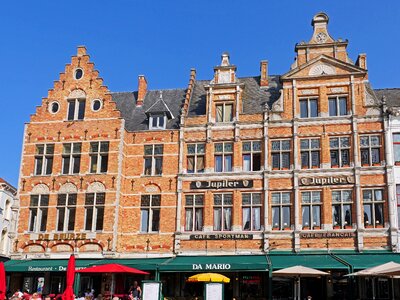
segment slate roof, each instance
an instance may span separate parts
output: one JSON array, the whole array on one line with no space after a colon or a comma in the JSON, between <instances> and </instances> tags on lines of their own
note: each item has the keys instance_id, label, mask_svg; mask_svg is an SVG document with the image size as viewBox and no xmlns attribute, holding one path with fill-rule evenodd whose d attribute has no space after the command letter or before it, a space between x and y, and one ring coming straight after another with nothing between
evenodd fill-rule
<instances>
[{"instance_id":1,"label":"slate roof","mask_svg":"<svg viewBox=\"0 0 400 300\"><path fill-rule=\"evenodd\" d=\"M376 95L377 95L378 99L382 99L383 96L387 97L386 98L386 102L389 108L390 107L400 107L400 88L390 88L388 89L376 89L374 90Z\"/></svg>"},{"instance_id":2,"label":"slate roof","mask_svg":"<svg viewBox=\"0 0 400 300\"><path fill-rule=\"evenodd\" d=\"M133 131L148 130L148 118L146 113L155 103L159 102L160 94L160 90L152 90L147 92L143 102L143 106L136 106L138 94L138 92L117 92L111 93L113 101L116 101L117 109L121 112L121 116L125 119L125 129L128 131ZM173 89L169 90L162 90L163 101L167 106L174 117L174 119L168 119L166 126L166 129L175 129L179 128L180 118L180 111L184 101L186 92L186 89Z\"/></svg>"},{"instance_id":3,"label":"slate roof","mask_svg":"<svg viewBox=\"0 0 400 300\"><path fill-rule=\"evenodd\" d=\"M243 99L243 111L240 113L247 114L251 114L262 113L266 103L270 109L273 103L280 97L280 90L282 86L279 79L281 76L273 75L268 77L269 83L268 88L260 88L260 76L238 78L238 84L244 84ZM191 99L189 105L188 114L189 116L206 115L206 91L205 86L210 84L210 80L197 80L195 83Z\"/></svg>"}]
</instances>

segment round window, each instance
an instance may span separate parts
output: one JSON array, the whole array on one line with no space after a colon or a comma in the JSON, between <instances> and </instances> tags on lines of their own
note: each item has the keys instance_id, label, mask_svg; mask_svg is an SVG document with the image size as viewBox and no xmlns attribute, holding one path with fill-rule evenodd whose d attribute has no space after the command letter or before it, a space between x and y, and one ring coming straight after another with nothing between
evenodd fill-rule
<instances>
[{"instance_id":1,"label":"round window","mask_svg":"<svg viewBox=\"0 0 400 300\"><path fill-rule=\"evenodd\" d=\"M60 108L60 106L58 102L52 102L51 104L50 102L49 111L54 114L58 112Z\"/></svg>"},{"instance_id":2,"label":"round window","mask_svg":"<svg viewBox=\"0 0 400 300\"><path fill-rule=\"evenodd\" d=\"M76 69L75 72L75 79L79 80L80 79L83 77L83 70L81 69Z\"/></svg>"},{"instance_id":3,"label":"round window","mask_svg":"<svg viewBox=\"0 0 400 300\"><path fill-rule=\"evenodd\" d=\"M96 99L92 101L92 110L95 111L99 111L101 109L102 105L102 104L101 100L97 99Z\"/></svg>"}]
</instances>

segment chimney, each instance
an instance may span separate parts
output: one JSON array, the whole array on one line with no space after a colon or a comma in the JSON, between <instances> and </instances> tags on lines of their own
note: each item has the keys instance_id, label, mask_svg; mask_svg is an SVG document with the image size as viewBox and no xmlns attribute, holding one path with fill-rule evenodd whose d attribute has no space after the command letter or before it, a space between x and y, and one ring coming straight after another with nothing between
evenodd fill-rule
<instances>
[{"instance_id":1,"label":"chimney","mask_svg":"<svg viewBox=\"0 0 400 300\"><path fill-rule=\"evenodd\" d=\"M141 106L143 105L143 101L146 95L147 91L147 83L146 79L144 75L139 75L138 78L138 91L137 106Z\"/></svg>"},{"instance_id":2,"label":"chimney","mask_svg":"<svg viewBox=\"0 0 400 300\"><path fill-rule=\"evenodd\" d=\"M266 60L262 60L260 63L260 76L261 74L260 82L260 86L263 87L267 87L268 85L268 61Z\"/></svg>"},{"instance_id":3,"label":"chimney","mask_svg":"<svg viewBox=\"0 0 400 300\"><path fill-rule=\"evenodd\" d=\"M80 57L86 55L86 47L84 46L78 46L77 49L77 56Z\"/></svg>"},{"instance_id":4,"label":"chimney","mask_svg":"<svg viewBox=\"0 0 400 300\"><path fill-rule=\"evenodd\" d=\"M367 70L367 60L366 55L365 53L361 53L360 55L359 53L356 63L356 65L361 68Z\"/></svg>"}]
</instances>

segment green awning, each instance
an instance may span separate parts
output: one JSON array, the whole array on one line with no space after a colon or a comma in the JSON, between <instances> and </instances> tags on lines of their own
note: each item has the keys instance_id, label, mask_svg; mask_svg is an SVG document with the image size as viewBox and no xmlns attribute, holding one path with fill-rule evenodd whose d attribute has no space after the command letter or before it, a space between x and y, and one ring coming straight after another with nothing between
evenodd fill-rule
<instances>
[{"instance_id":1,"label":"green awning","mask_svg":"<svg viewBox=\"0 0 400 300\"><path fill-rule=\"evenodd\" d=\"M242 271L264 271L268 270L268 263L265 255L233 255L231 256L179 256L169 260L162 264L160 266L159 270L166 272L178 271L195 272L219 272Z\"/></svg>"},{"instance_id":2,"label":"green awning","mask_svg":"<svg viewBox=\"0 0 400 300\"><path fill-rule=\"evenodd\" d=\"M368 254L364 254L360 253L358 254L336 254L336 256L350 264L354 270L359 270L368 268L383 264L392 261L400 264L400 254L392 253L384 253Z\"/></svg>"},{"instance_id":3,"label":"green awning","mask_svg":"<svg viewBox=\"0 0 400 300\"><path fill-rule=\"evenodd\" d=\"M347 270L349 267L341 263L329 254L277 254L275 255L270 253L269 257L271 261L273 270L281 269L298 265L316 269L343 269Z\"/></svg>"},{"instance_id":4,"label":"green awning","mask_svg":"<svg viewBox=\"0 0 400 300\"><path fill-rule=\"evenodd\" d=\"M5 265L6 272L65 272L68 263L68 259L38 259L36 260L11 260L7 261L4 265ZM84 268L100 260L86 259L80 259L82 260L76 259L76 268L79 269Z\"/></svg>"},{"instance_id":5,"label":"green awning","mask_svg":"<svg viewBox=\"0 0 400 300\"><path fill-rule=\"evenodd\" d=\"M68 263L68 259L39 259L35 260L10 260L5 263L5 268L7 272L62 272L66 271L66 268ZM142 270L156 270L159 264L160 265L171 258L148 258L146 259L76 259L76 269L81 269L87 267L98 265L113 263L124 265Z\"/></svg>"}]
</instances>

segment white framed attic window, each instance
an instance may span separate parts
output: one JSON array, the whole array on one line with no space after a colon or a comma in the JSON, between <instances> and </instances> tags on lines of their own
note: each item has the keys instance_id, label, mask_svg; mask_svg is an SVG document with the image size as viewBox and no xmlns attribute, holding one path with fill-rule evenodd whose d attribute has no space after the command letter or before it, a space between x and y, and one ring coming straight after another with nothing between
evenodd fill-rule
<instances>
[{"instance_id":1,"label":"white framed attic window","mask_svg":"<svg viewBox=\"0 0 400 300\"><path fill-rule=\"evenodd\" d=\"M149 117L149 129L165 129L166 127L167 118L166 115L162 114L154 114Z\"/></svg>"}]
</instances>

